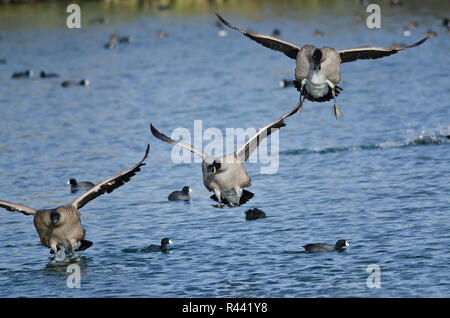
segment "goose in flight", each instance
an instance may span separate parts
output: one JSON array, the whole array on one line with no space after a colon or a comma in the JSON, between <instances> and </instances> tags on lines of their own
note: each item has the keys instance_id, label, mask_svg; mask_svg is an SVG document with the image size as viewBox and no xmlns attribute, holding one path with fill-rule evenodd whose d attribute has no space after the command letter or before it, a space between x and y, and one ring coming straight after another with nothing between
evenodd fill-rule
<instances>
[{"instance_id":1,"label":"goose in flight","mask_svg":"<svg viewBox=\"0 0 450 318\"><path fill-rule=\"evenodd\" d=\"M56 254L59 248L65 248L65 246L70 245L72 249L72 256L77 251L85 250L91 246L92 242L84 240L86 230L82 227L80 219L81 215L78 210L90 201L105 193L110 193L127 182L139 171L141 166L145 165L144 161L147 157L149 152L149 145L148 145L143 159L136 165L125 172L121 172L114 176L99 183L89 190L78 197L71 203L52 209L38 210L22 205L0 200L0 207L4 208L9 211L15 211L34 216L34 225L43 245L51 249L51 253Z\"/></svg>"},{"instance_id":2,"label":"goose in flight","mask_svg":"<svg viewBox=\"0 0 450 318\"><path fill-rule=\"evenodd\" d=\"M368 46L339 50L329 47L316 48L314 45L305 45L301 47L268 35L242 30L232 25L216 13L217 16L222 23L264 46L281 52L292 59L296 59L295 81L295 85L300 94L298 105L300 106L299 113L302 111L304 98L316 102L324 102L333 99L334 101L333 113L336 119L344 115L336 102L336 96L338 96L342 88L337 85L341 82L340 68L340 64L354 61L360 59L375 59L380 58L394 54L402 50L418 46L427 40L429 36L409 46L400 46L382 47Z\"/></svg>"},{"instance_id":3,"label":"goose in flight","mask_svg":"<svg viewBox=\"0 0 450 318\"><path fill-rule=\"evenodd\" d=\"M215 193L210 198L218 202L217 207L221 208L225 205L231 207L243 205L255 195L253 193L244 189L251 186L251 180L246 170L245 163L256 148L257 148L261 141L275 131L285 126L284 119L298 112L300 106L296 106L293 110L283 115L273 122L261 128L245 143L235 152L219 157L212 157L191 145L181 142L177 142L158 131L151 123L150 128L153 135L157 138L165 142L182 147L198 155L203 159L202 163L203 183L208 190Z\"/></svg>"}]
</instances>

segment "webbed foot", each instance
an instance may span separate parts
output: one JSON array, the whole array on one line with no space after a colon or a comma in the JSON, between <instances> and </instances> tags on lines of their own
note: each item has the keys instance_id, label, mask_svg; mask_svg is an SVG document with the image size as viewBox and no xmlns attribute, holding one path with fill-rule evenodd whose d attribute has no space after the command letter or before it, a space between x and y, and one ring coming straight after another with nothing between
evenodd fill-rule
<instances>
[{"instance_id":1,"label":"webbed foot","mask_svg":"<svg viewBox=\"0 0 450 318\"><path fill-rule=\"evenodd\" d=\"M332 111L334 116L335 116L337 120L338 118L343 116L343 113L339 106L335 103Z\"/></svg>"}]
</instances>

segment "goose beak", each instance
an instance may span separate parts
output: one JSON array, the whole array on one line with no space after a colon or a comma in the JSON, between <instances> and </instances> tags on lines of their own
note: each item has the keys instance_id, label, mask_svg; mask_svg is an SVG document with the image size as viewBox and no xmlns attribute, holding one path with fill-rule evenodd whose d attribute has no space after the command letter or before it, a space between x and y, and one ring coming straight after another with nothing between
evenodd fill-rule
<instances>
[{"instance_id":1,"label":"goose beak","mask_svg":"<svg viewBox=\"0 0 450 318\"><path fill-rule=\"evenodd\" d=\"M347 242L346 243L345 245L347 246L347 247L351 245Z\"/></svg>"},{"instance_id":2,"label":"goose beak","mask_svg":"<svg viewBox=\"0 0 450 318\"><path fill-rule=\"evenodd\" d=\"M189 192L192 192L192 190L193 189L189 188Z\"/></svg>"},{"instance_id":3,"label":"goose beak","mask_svg":"<svg viewBox=\"0 0 450 318\"><path fill-rule=\"evenodd\" d=\"M173 241L169 239L168 244L173 244Z\"/></svg>"}]
</instances>

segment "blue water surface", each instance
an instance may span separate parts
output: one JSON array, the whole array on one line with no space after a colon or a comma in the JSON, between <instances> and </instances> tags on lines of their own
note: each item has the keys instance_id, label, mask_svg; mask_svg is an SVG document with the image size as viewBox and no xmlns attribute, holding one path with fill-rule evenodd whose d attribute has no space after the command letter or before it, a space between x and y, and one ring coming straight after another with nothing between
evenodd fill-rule
<instances>
[{"instance_id":1,"label":"blue water surface","mask_svg":"<svg viewBox=\"0 0 450 318\"><path fill-rule=\"evenodd\" d=\"M172 146L151 136L149 122L169 136L177 128L185 128L194 134L194 120L202 120L203 133L209 128L217 128L225 134L226 128L260 128L295 107L299 93L293 88L280 88L279 80L293 78L295 62L280 53L265 48L229 28L225 37L219 36L213 8L201 13L130 13L125 20L115 15L103 25L84 24L80 31L65 28L65 10L60 10L60 22L50 26L14 24L13 17L0 31L0 57L8 61L0 66L0 199L19 203L39 209L51 208L73 201L79 193L72 194L66 182L71 178L99 182L139 162L148 142L151 148L147 164L128 184L87 204L82 210L82 223L94 245L73 260L54 265L49 250L41 245L31 217L0 209L0 297L450 297L450 148L449 67L450 37L441 25L440 12L425 7L383 8L382 29L370 29L353 18L357 2L338 2L329 7L290 7L288 2L281 5L261 5L260 11L248 13L223 8L223 15L238 26L269 34L278 27L282 38L297 44L328 45L339 49L365 45L411 44L421 39L430 28L439 34L420 46L383 59L342 64L342 91L337 100L345 115L337 121L331 114L332 101L321 103L306 102L303 113L288 118L279 135L279 167L275 174L261 173L262 162L247 164L255 197L241 208L214 209L202 181L201 163L174 163L171 159ZM301 245L316 242L334 243L339 239L347 239L351 246L343 253L305 254ZM70 289L66 284L68 263L81 266L81 289ZM141 249L168 236L174 241L167 253L145 253ZM193 189L190 203L167 201L168 194L187 185ZM381 269L381 288L367 288L368 266L376 263ZM108 50L103 47L112 33L133 36L133 42ZM254 206L266 211L267 218L246 222L244 211ZM77 80L89 78L90 86L61 88L62 80ZM35 76L29 79L11 80L12 73L33 68ZM401 33L407 21L420 22L408 38ZM57 79L40 79L37 75L41 70L60 73ZM160 29L168 33L164 39L155 35ZM316 28L324 32L324 37L314 37Z\"/></svg>"}]
</instances>

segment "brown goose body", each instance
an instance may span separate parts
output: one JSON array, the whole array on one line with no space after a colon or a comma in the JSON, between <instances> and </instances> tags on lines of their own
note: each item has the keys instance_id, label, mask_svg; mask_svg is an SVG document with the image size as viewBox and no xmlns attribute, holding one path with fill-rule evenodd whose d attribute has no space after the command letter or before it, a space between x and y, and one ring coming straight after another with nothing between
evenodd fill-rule
<instances>
[{"instance_id":1,"label":"brown goose body","mask_svg":"<svg viewBox=\"0 0 450 318\"><path fill-rule=\"evenodd\" d=\"M38 210L34 216L34 224L40 238L41 244L53 250L57 246L63 246L69 243L71 246L75 247L78 242L84 239L86 231L81 224L81 215L79 211L70 204L53 209L45 210ZM53 222L51 216L52 213L56 213L60 216L58 222Z\"/></svg>"},{"instance_id":2,"label":"brown goose body","mask_svg":"<svg viewBox=\"0 0 450 318\"><path fill-rule=\"evenodd\" d=\"M160 132L150 123L150 127L152 134L157 138L167 143L182 147L202 157L202 169L204 186L210 191L215 193L210 198L218 202L217 207L222 207L222 203L227 206L233 207L243 205L254 196L252 192L242 189L251 186L251 180L246 170L245 163L253 152L259 145L262 141L274 132L285 126L284 119L298 112L299 106L298 106L269 124L261 128L246 142L235 152L221 157L213 157L194 147L192 145L181 142L177 142Z\"/></svg>"},{"instance_id":3,"label":"brown goose body","mask_svg":"<svg viewBox=\"0 0 450 318\"><path fill-rule=\"evenodd\" d=\"M47 209L37 210L23 205L0 200L0 207L4 208L9 211L16 211L28 215L34 215L34 225L40 238L41 244L51 249L51 253L56 253L59 247L66 247L69 243L72 249L72 255L76 251L83 250L91 246L93 242L85 241L84 239L86 232L81 223L81 216L79 209L92 200L105 193L110 193L127 182L139 171L141 166L145 165L144 161L147 157L149 152L149 146L148 144L144 157L140 162L130 169L120 173L99 183L89 190L76 198L73 202L53 209Z\"/></svg>"}]
</instances>

